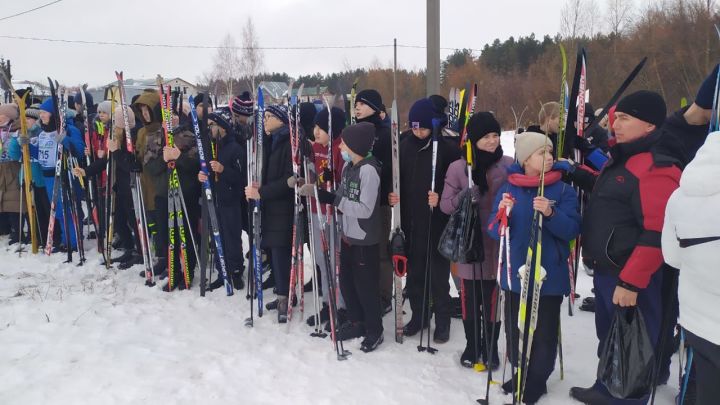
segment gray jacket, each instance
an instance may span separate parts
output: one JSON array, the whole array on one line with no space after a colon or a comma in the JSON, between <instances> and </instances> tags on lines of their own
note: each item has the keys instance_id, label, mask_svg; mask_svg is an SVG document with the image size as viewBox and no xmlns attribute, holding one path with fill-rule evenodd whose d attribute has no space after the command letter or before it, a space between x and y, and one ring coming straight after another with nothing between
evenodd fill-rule
<instances>
[{"instance_id":1,"label":"gray jacket","mask_svg":"<svg viewBox=\"0 0 720 405\"><path fill-rule=\"evenodd\" d=\"M356 164L346 163L343 169L341 182L336 194L334 204L342 213L342 230L343 236L349 244L354 245L368 246L380 243L381 221L379 209L380 169L379 162L371 155Z\"/></svg>"}]
</instances>

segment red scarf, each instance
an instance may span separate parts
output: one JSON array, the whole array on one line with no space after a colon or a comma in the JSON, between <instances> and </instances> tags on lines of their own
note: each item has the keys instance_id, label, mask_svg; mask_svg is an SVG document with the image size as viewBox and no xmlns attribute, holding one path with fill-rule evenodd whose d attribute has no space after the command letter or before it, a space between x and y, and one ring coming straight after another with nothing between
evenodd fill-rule
<instances>
[{"instance_id":1,"label":"red scarf","mask_svg":"<svg viewBox=\"0 0 720 405\"><path fill-rule=\"evenodd\" d=\"M512 184L516 186L523 187L539 187L540 183L540 176L529 176L525 174L517 173L513 173L508 176L508 181ZM549 172L545 173L544 180L545 186L550 185L556 183L561 180L562 176L562 172L553 170Z\"/></svg>"}]
</instances>

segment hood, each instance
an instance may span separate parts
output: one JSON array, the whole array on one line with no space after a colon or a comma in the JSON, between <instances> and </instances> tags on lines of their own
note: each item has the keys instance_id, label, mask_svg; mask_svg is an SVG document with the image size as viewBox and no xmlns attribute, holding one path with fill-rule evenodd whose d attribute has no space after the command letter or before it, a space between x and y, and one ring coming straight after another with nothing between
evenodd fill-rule
<instances>
[{"instance_id":1,"label":"hood","mask_svg":"<svg viewBox=\"0 0 720 405\"><path fill-rule=\"evenodd\" d=\"M153 90L145 90L132 105L132 106L137 117L138 115L142 121L143 119L143 124L147 125L152 123L161 124L162 120L160 101L160 97L157 91ZM148 106L151 112L151 122L144 122L142 114L140 110L140 105L144 105Z\"/></svg>"},{"instance_id":2,"label":"hood","mask_svg":"<svg viewBox=\"0 0 720 405\"><path fill-rule=\"evenodd\" d=\"M685 195L702 197L716 194L720 194L720 161L720 131L716 131L708 135L704 144L698 151L694 159L688 164L683 173L680 182L680 188Z\"/></svg>"}]
</instances>

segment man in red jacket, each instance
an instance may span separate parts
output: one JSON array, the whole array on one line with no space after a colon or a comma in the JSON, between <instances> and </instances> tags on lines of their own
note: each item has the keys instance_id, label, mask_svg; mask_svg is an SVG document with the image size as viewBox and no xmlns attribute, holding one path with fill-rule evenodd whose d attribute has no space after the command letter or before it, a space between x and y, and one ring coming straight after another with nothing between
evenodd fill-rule
<instances>
[{"instance_id":1,"label":"man in red jacket","mask_svg":"<svg viewBox=\"0 0 720 405\"><path fill-rule=\"evenodd\" d=\"M660 244L665 208L670 195L679 185L682 162L655 149L665 132L659 130L666 117L666 104L659 94L648 91L638 91L623 98L615 110L613 128L618 143L610 149L611 159L597 178L583 218L583 258L585 266L594 270L594 285L596 297L595 324L600 348L607 336L616 307L638 306L644 317L646 327L653 344L657 344L662 316L662 273L663 260ZM570 395L581 402L591 404L646 404L648 397L636 399L616 399L611 397L603 385L597 381L591 388L573 387Z\"/></svg>"}]
</instances>

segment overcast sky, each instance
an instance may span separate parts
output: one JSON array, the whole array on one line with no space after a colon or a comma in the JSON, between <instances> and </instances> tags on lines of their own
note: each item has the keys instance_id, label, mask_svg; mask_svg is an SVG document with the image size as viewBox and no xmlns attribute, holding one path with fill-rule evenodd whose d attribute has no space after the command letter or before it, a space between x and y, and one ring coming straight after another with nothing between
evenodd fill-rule
<instances>
[{"instance_id":1,"label":"overcast sky","mask_svg":"<svg viewBox=\"0 0 720 405\"><path fill-rule=\"evenodd\" d=\"M65 0L25 15L0 21L0 34L56 39L138 43L217 46L227 32L233 34L240 44L243 26L248 15L253 18L261 47L363 45L391 44L395 36L399 44L424 46L426 38L425 0L266 0L262 1L248 0L118 0L112 1ZM0 55L12 61L15 79L45 81L48 75L67 85L88 83L92 86L105 84L115 79L114 70L124 70L126 78L151 78L160 73L167 77L178 76L195 83L203 73L211 70L215 49L173 49L149 47L93 45L0 38ZM538 37L559 32L561 10L564 0L441 0L441 47L479 49L496 38L534 34ZM366 67L375 61L388 66L392 60L392 47L386 48L311 50L264 50L265 71L284 71L292 75L320 72L342 71L346 67ZM412 69L425 69L425 49L400 48L398 52L399 66ZM51 0L0 0L0 18L45 4ZM441 50L441 57L447 56L452 50Z\"/></svg>"}]
</instances>

